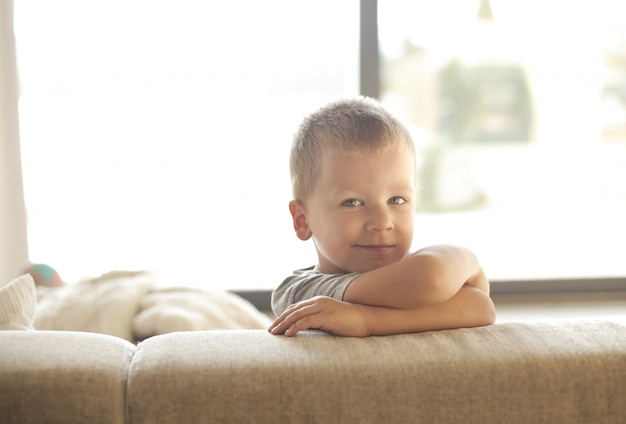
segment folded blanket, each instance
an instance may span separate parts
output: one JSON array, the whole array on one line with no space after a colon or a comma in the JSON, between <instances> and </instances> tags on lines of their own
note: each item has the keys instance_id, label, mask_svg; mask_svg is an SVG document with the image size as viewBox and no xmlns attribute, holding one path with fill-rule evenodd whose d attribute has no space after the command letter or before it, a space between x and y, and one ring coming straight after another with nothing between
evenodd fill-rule
<instances>
[{"instance_id":1,"label":"folded blanket","mask_svg":"<svg viewBox=\"0 0 626 424\"><path fill-rule=\"evenodd\" d=\"M156 290L147 294L141 299L138 312L133 321L133 331L136 338L140 340L159 334L180 331L226 329L266 329L270 323L269 318L256 309L251 303L239 296L228 292L209 292L198 289L181 287Z\"/></svg>"},{"instance_id":2,"label":"folded blanket","mask_svg":"<svg viewBox=\"0 0 626 424\"><path fill-rule=\"evenodd\" d=\"M37 287L39 299L34 322L35 330L59 330L92 332L108 334L132 341L133 337L131 323L137 312L141 297L157 286L157 280L153 274L146 272L113 271L96 278L86 278L75 284L67 284L57 288Z\"/></svg>"},{"instance_id":3,"label":"folded blanket","mask_svg":"<svg viewBox=\"0 0 626 424\"><path fill-rule=\"evenodd\" d=\"M156 335L176 331L186 331L220 329L250 329L267 328L271 320L255 308L251 303L237 295L226 292L212 292L199 289L179 287L160 287L154 274L142 271L113 271L96 278L86 278L75 284L68 284L57 288L37 287L39 300L34 322L35 330L50 330L82 331L109 334L134 342Z\"/></svg>"}]
</instances>

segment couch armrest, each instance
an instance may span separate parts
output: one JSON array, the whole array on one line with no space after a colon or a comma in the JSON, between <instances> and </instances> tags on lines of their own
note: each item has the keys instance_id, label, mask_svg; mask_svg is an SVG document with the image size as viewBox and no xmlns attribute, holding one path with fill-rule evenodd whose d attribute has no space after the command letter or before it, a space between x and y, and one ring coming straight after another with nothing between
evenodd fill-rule
<instances>
[{"instance_id":1,"label":"couch armrest","mask_svg":"<svg viewBox=\"0 0 626 424\"><path fill-rule=\"evenodd\" d=\"M135 345L121 339L101 334L57 331L0 331L0 421L4 423L66 423L75 422L113 424L125 422L125 387L128 368L135 350Z\"/></svg>"},{"instance_id":2,"label":"couch armrest","mask_svg":"<svg viewBox=\"0 0 626 424\"><path fill-rule=\"evenodd\" d=\"M360 339L335 337L317 332L306 332L293 338L273 336L262 330L173 333L154 337L140 344L131 366L128 387L128 415L132 423L211 422L357 422L361 423L452 422L505 422L509 423L554 422L580 423L597 422L618 422L626 418L626 322L608 320L499 324L488 327Z\"/></svg>"}]
</instances>

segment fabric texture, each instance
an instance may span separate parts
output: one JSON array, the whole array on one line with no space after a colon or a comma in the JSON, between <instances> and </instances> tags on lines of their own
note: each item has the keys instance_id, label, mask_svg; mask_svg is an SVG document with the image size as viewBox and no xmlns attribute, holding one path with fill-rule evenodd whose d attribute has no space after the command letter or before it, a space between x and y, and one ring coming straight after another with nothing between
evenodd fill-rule
<instances>
[{"instance_id":1,"label":"fabric texture","mask_svg":"<svg viewBox=\"0 0 626 424\"><path fill-rule=\"evenodd\" d=\"M33 330L33 320L35 315L37 300L34 281L31 275L25 274L13 280L7 285L0 288L0 330Z\"/></svg>"},{"instance_id":2,"label":"fabric texture","mask_svg":"<svg viewBox=\"0 0 626 424\"><path fill-rule=\"evenodd\" d=\"M179 331L192 331L222 329L267 329L272 321L249 302L241 297L227 292L212 292L190 288L169 288L148 293L142 298L139 304L139 310L132 323L134 337L139 341L155 335Z\"/></svg>"},{"instance_id":3,"label":"fabric texture","mask_svg":"<svg viewBox=\"0 0 626 424\"><path fill-rule=\"evenodd\" d=\"M0 421L4 424L79 423L121 424L125 422L125 385L129 366L136 347L127 341L107 335L77 332L23 331L0 332Z\"/></svg>"},{"instance_id":4,"label":"fabric texture","mask_svg":"<svg viewBox=\"0 0 626 424\"><path fill-rule=\"evenodd\" d=\"M487 327L370 338L342 338L311 330L291 339L256 330L174 333L149 339L139 345L131 366L128 387L129 419L134 423L209 422L408 423L457 422L555 423L626 422L626 319L615 319L524 324L520 323L499 324Z\"/></svg>"},{"instance_id":5,"label":"fabric texture","mask_svg":"<svg viewBox=\"0 0 626 424\"><path fill-rule=\"evenodd\" d=\"M39 301L34 322L35 328L39 330L82 331L113 335L134 342L157 335L175 331L189 331L219 329L265 329L272 323L267 316L256 309L251 303L239 296L226 292L211 292L199 289L180 287L162 287L155 274L143 271L113 271L96 278L86 278L75 284L69 284L56 288L37 286Z\"/></svg>"},{"instance_id":6,"label":"fabric texture","mask_svg":"<svg viewBox=\"0 0 626 424\"><path fill-rule=\"evenodd\" d=\"M626 316L599 319L499 324L486 327L367 338L343 338L311 330L292 338L271 335L266 330L230 330L179 332L152 337L136 346L118 338L94 333L47 331L0 331L0 422L5 423L152 423L210 422L405 423L461 422L466 423L626 423Z\"/></svg>"},{"instance_id":7,"label":"fabric texture","mask_svg":"<svg viewBox=\"0 0 626 424\"><path fill-rule=\"evenodd\" d=\"M292 275L286 278L272 293L271 306L275 315L278 316L292 304L317 296L327 296L332 297L338 300L343 300L343 296L346 289L349 285L360 273L338 274L325 274L317 271L312 267L305 269L294 271Z\"/></svg>"},{"instance_id":8,"label":"fabric texture","mask_svg":"<svg viewBox=\"0 0 626 424\"><path fill-rule=\"evenodd\" d=\"M132 321L137 312L141 297L157 286L156 277L151 273L139 271L113 271L96 278L86 278L75 284L69 284L56 288L40 287L40 297L34 322L34 327L39 330L85 331L112 335L133 342Z\"/></svg>"}]
</instances>

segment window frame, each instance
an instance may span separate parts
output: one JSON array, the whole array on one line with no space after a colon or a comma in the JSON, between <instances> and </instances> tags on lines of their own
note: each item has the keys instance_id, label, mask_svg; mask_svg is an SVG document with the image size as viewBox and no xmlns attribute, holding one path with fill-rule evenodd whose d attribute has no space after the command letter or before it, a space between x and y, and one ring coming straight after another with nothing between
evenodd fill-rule
<instances>
[{"instance_id":1,"label":"window frame","mask_svg":"<svg viewBox=\"0 0 626 424\"><path fill-rule=\"evenodd\" d=\"M492 280L491 291L493 296L506 295L577 293L622 292L626 291L626 276L608 277L536 279L502 280ZM360 89L362 95L376 98L380 97L380 55L378 45L378 27L377 23L378 9L378 0L360 0Z\"/></svg>"}]
</instances>

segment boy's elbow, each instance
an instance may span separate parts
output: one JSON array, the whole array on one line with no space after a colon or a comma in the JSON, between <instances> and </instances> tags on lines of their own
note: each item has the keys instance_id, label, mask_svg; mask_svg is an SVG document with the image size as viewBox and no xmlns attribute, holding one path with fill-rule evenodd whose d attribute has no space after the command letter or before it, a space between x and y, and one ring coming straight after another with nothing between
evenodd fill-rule
<instances>
[{"instance_id":1,"label":"boy's elbow","mask_svg":"<svg viewBox=\"0 0 626 424\"><path fill-rule=\"evenodd\" d=\"M484 312L483 319L483 326L495 324L497 316L496 312L495 307L492 302L491 308L486 308L488 309Z\"/></svg>"},{"instance_id":2,"label":"boy's elbow","mask_svg":"<svg viewBox=\"0 0 626 424\"><path fill-rule=\"evenodd\" d=\"M494 324L496 321L496 311L495 306L493 302L489 296L481 292L480 295L482 301L474 308L476 324L475 326L486 326Z\"/></svg>"},{"instance_id":3,"label":"boy's elbow","mask_svg":"<svg viewBox=\"0 0 626 424\"><path fill-rule=\"evenodd\" d=\"M496 322L496 310L492 300L488 295L479 289L471 287L464 287L460 293L462 302L457 309L461 326L469 328L474 327L478 327L491 325Z\"/></svg>"}]
</instances>

